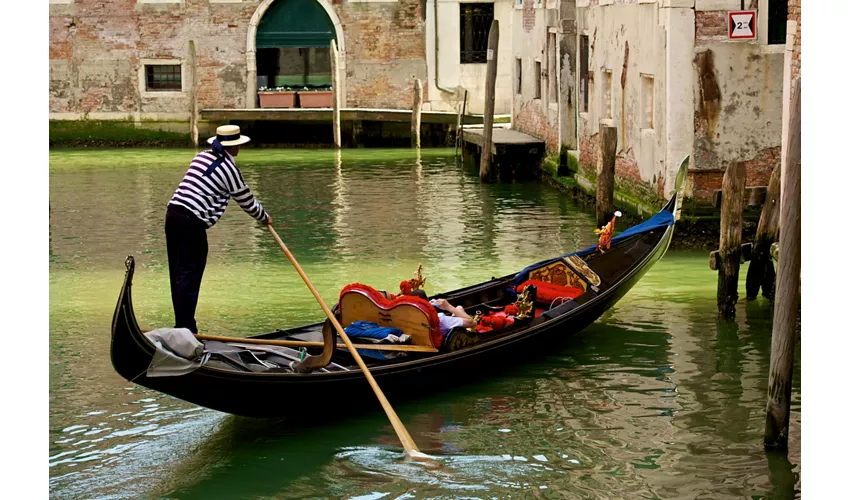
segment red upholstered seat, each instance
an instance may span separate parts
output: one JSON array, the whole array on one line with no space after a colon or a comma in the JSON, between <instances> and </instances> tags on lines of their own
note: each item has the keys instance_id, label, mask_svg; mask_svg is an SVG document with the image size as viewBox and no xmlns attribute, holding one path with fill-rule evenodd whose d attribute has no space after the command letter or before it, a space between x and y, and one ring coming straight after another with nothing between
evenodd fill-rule
<instances>
[{"instance_id":1,"label":"red upholstered seat","mask_svg":"<svg viewBox=\"0 0 850 500\"><path fill-rule=\"evenodd\" d=\"M442 342L439 320L436 310L428 301L414 296L399 296L391 300L387 299L379 291L365 284L354 283L345 286L340 294L339 303L339 312L343 328L354 321L364 320L372 321L382 326L394 326L400 328L403 333L411 336L415 345L429 345L435 348L439 348ZM355 300L356 296L367 297L369 301Z\"/></svg>"},{"instance_id":2,"label":"red upholstered seat","mask_svg":"<svg viewBox=\"0 0 850 500\"><path fill-rule=\"evenodd\" d=\"M550 304L557 299L574 299L585 292L580 288L568 287L536 280L527 280L517 287L517 292L522 293L525 288L530 285L537 287L536 301Z\"/></svg>"}]
</instances>

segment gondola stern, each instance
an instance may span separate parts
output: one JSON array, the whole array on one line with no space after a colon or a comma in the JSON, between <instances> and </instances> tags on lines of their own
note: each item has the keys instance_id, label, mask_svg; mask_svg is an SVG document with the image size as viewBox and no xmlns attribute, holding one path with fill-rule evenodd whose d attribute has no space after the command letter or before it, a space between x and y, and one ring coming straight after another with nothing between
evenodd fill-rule
<instances>
[{"instance_id":1,"label":"gondola stern","mask_svg":"<svg viewBox=\"0 0 850 500\"><path fill-rule=\"evenodd\" d=\"M135 317L132 302L131 290L135 267L135 259L129 255L125 261L126 272L125 277L112 319L110 357L114 369L127 380L131 380L137 376L140 363L148 364L150 356L139 356L140 351L145 351L139 347L138 337L144 337Z\"/></svg>"}]
</instances>

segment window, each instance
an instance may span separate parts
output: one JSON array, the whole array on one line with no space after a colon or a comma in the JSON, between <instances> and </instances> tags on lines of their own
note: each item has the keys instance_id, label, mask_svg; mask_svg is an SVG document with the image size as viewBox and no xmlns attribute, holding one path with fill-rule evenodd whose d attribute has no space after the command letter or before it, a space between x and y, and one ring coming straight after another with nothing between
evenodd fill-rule
<instances>
[{"instance_id":1,"label":"window","mask_svg":"<svg viewBox=\"0 0 850 500\"><path fill-rule=\"evenodd\" d=\"M477 63L487 63L487 48L490 28L494 19L494 3L460 3L460 51L462 64Z\"/></svg>"},{"instance_id":2,"label":"window","mask_svg":"<svg viewBox=\"0 0 850 500\"><path fill-rule=\"evenodd\" d=\"M516 58L516 68L515 72L516 76L516 94L522 95L522 58Z\"/></svg>"},{"instance_id":3,"label":"window","mask_svg":"<svg viewBox=\"0 0 850 500\"><path fill-rule=\"evenodd\" d=\"M767 25L767 44L785 44L786 40L787 23L788 19L788 5L786 0L767 0L767 14L768 18Z\"/></svg>"},{"instance_id":4,"label":"window","mask_svg":"<svg viewBox=\"0 0 850 500\"><path fill-rule=\"evenodd\" d=\"M642 129L654 129L654 77L650 75L641 74L641 110L640 125Z\"/></svg>"},{"instance_id":5,"label":"window","mask_svg":"<svg viewBox=\"0 0 850 500\"><path fill-rule=\"evenodd\" d=\"M604 107L601 114L602 117L609 119L613 117L613 86L612 71L603 68L602 73L603 78L602 80L604 99L603 103Z\"/></svg>"},{"instance_id":6,"label":"window","mask_svg":"<svg viewBox=\"0 0 850 500\"><path fill-rule=\"evenodd\" d=\"M177 64L150 64L145 66L145 90L150 91L182 91L181 65Z\"/></svg>"},{"instance_id":7,"label":"window","mask_svg":"<svg viewBox=\"0 0 850 500\"><path fill-rule=\"evenodd\" d=\"M557 44L557 38L555 33L548 33L548 69L547 73L548 101L552 104L557 104L558 100L558 85L557 87L558 75Z\"/></svg>"},{"instance_id":8,"label":"window","mask_svg":"<svg viewBox=\"0 0 850 500\"><path fill-rule=\"evenodd\" d=\"M542 69L542 65L540 61L535 61L535 90L534 99L541 99L541 91Z\"/></svg>"},{"instance_id":9,"label":"window","mask_svg":"<svg viewBox=\"0 0 850 500\"><path fill-rule=\"evenodd\" d=\"M579 56L580 72L580 108L581 112L588 112L589 98L589 57L589 37L583 34L580 38L580 52Z\"/></svg>"}]
</instances>

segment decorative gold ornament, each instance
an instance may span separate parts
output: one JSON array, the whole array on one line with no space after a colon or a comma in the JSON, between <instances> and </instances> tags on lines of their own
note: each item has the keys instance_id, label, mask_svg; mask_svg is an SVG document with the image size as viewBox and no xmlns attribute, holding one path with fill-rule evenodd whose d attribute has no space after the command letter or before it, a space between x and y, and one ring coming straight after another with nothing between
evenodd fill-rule
<instances>
[{"instance_id":1,"label":"decorative gold ornament","mask_svg":"<svg viewBox=\"0 0 850 500\"><path fill-rule=\"evenodd\" d=\"M421 272L422 268L422 264L419 264L416 271L413 276L413 278L409 281L410 287L411 285L411 290L416 290L422 288L426 282L427 278L423 278Z\"/></svg>"},{"instance_id":2,"label":"decorative gold ornament","mask_svg":"<svg viewBox=\"0 0 850 500\"><path fill-rule=\"evenodd\" d=\"M477 332L477 327L482 319L482 315L481 311L476 311L476 312L472 319L473 319L473 324L472 326L467 328L467 331L473 332Z\"/></svg>"},{"instance_id":3,"label":"decorative gold ornament","mask_svg":"<svg viewBox=\"0 0 850 500\"><path fill-rule=\"evenodd\" d=\"M518 311L516 318L520 320L528 318L530 313L533 308L533 303L530 298L530 287L526 287L523 292L519 295L517 299L516 304Z\"/></svg>"}]
</instances>

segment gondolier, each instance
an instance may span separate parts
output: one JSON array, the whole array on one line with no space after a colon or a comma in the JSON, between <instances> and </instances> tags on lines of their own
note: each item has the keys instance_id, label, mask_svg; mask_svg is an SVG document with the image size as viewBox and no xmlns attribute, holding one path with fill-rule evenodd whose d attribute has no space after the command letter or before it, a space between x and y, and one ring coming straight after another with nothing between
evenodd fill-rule
<instances>
[{"instance_id":1,"label":"gondolier","mask_svg":"<svg viewBox=\"0 0 850 500\"><path fill-rule=\"evenodd\" d=\"M165 220L165 229L172 300L175 317L175 328L186 328L198 334L195 316L201 282L207 260L208 248L206 231L220 219L232 196L246 213L263 224L271 224L271 219L245 182L235 162L240 146L250 141L249 137L242 135L239 126L225 125L217 128L217 135L208 140L211 148L196 155L168 204Z\"/></svg>"}]
</instances>

